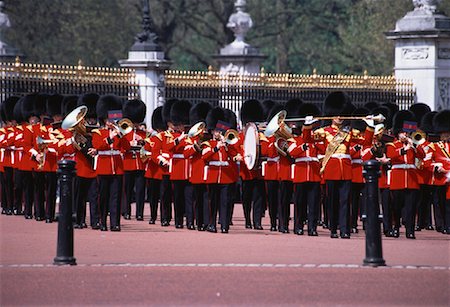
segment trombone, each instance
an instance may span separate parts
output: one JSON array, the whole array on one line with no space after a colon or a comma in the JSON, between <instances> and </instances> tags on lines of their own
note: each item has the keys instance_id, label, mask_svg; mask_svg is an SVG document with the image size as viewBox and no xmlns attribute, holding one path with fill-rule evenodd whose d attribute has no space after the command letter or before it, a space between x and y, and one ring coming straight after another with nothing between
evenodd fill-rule
<instances>
[{"instance_id":1,"label":"trombone","mask_svg":"<svg viewBox=\"0 0 450 307\"><path fill-rule=\"evenodd\" d=\"M380 123L384 122L386 118L381 114L377 114L379 115L356 116L329 116L313 117L311 118L317 120L332 120L330 119L338 118L342 120L365 120L363 119L370 120L374 120L374 122L376 122ZM287 122L294 121L304 121L308 119L311 119L310 117L303 117L301 118L294 118L284 119L286 118L282 119Z\"/></svg>"}]
</instances>

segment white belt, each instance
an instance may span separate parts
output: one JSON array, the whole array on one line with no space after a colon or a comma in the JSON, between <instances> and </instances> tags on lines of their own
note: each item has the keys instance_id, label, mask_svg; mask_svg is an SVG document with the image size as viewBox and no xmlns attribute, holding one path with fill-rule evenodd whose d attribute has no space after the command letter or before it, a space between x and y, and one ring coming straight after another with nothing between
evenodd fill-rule
<instances>
[{"instance_id":1,"label":"white belt","mask_svg":"<svg viewBox=\"0 0 450 307\"><path fill-rule=\"evenodd\" d=\"M416 169L416 166L413 164L399 164L395 165L392 165L391 169Z\"/></svg>"},{"instance_id":2,"label":"white belt","mask_svg":"<svg viewBox=\"0 0 450 307\"><path fill-rule=\"evenodd\" d=\"M351 156L348 154L334 154L330 157L334 158L343 159L351 159Z\"/></svg>"},{"instance_id":3,"label":"white belt","mask_svg":"<svg viewBox=\"0 0 450 307\"><path fill-rule=\"evenodd\" d=\"M170 155L167 153L161 153L161 156L165 158L170 158Z\"/></svg>"},{"instance_id":4,"label":"white belt","mask_svg":"<svg viewBox=\"0 0 450 307\"><path fill-rule=\"evenodd\" d=\"M173 156L172 157L176 159L184 159L185 158L183 154L173 154Z\"/></svg>"},{"instance_id":5,"label":"white belt","mask_svg":"<svg viewBox=\"0 0 450 307\"><path fill-rule=\"evenodd\" d=\"M265 160L268 162L279 162L280 158L280 157L269 158L269 157Z\"/></svg>"},{"instance_id":6,"label":"white belt","mask_svg":"<svg viewBox=\"0 0 450 307\"><path fill-rule=\"evenodd\" d=\"M104 155L102 156L109 155L120 155L120 151L118 150L105 150L103 151L98 151L98 155Z\"/></svg>"},{"instance_id":7,"label":"white belt","mask_svg":"<svg viewBox=\"0 0 450 307\"><path fill-rule=\"evenodd\" d=\"M209 166L227 166L230 164L226 161L211 161L207 164L209 164Z\"/></svg>"},{"instance_id":8,"label":"white belt","mask_svg":"<svg viewBox=\"0 0 450 307\"><path fill-rule=\"evenodd\" d=\"M295 162L319 162L319 159L315 157L302 157L301 158L297 158L296 157Z\"/></svg>"},{"instance_id":9,"label":"white belt","mask_svg":"<svg viewBox=\"0 0 450 307\"><path fill-rule=\"evenodd\" d=\"M350 163L355 164L362 164L363 162L363 160L361 159L355 159Z\"/></svg>"},{"instance_id":10,"label":"white belt","mask_svg":"<svg viewBox=\"0 0 450 307\"><path fill-rule=\"evenodd\" d=\"M74 157L75 155L75 153L69 154L65 153L64 155L63 153L63 157Z\"/></svg>"}]
</instances>

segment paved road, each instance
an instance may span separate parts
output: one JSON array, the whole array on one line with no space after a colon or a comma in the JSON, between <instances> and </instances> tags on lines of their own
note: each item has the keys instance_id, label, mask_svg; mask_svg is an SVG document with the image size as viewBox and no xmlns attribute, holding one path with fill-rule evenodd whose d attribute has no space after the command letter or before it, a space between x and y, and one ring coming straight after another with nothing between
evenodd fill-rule
<instances>
[{"instance_id":1,"label":"paved road","mask_svg":"<svg viewBox=\"0 0 450 307\"><path fill-rule=\"evenodd\" d=\"M56 267L52 265L56 252L57 223L47 224L13 216L0 216L0 242L1 306L20 305L177 305L200 306L205 305L312 306L449 306L450 254L449 238L434 231L416 232L417 240L397 239L383 239L384 258L388 267L368 268L361 266L365 253L364 232L352 236L350 240L330 239L328 231L320 229L319 238L245 229L241 208L238 204L235 209L235 218L229 234L215 234L160 226L137 221L122 221L122 233L93 231L89 229L75 230L75 255L78 265L71 267ZM264 227L268 229L268 218L264 218Z\"/></svg>"}]
</instances>

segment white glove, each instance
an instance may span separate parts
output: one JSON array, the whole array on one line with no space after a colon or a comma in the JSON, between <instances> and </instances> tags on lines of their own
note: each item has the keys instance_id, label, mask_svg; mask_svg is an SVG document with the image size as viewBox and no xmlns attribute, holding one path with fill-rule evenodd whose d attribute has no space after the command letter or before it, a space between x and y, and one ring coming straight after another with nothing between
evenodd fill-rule
<instances>
[{"instance_id":1,"label":"white glove","mask_svg":"<svg viewBox=\"0 0 450 307\"><path fill-rule=\"evenodd\" d=\"M369 127L374 128L375 126L374 120L373 120L372 116L369 116L363 119L363 120L367 125Z\"/></svg>"},{"instance_id":2,"label":"white glove","mask_svg":"<svg viewBox=\"0 0 450 307\"><path fill-rule=\"evenodd\" d=\"M318 121L316 118L315 120L313 116L306 116L305 118L304 125L311 125Z\"/></svg>"}]
</instances>

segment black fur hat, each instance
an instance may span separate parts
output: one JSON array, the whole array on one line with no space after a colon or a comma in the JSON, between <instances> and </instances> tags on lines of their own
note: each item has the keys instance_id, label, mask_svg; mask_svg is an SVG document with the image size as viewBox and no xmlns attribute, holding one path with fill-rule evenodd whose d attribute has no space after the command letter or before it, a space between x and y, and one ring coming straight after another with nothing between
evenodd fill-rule
<instances>
[{"instance_id":1,"label":"black fur hat","mask_svg":"<svg viewBox=\"0 0 450 307\"><path fill-rule=\"evenodd\" d=\"M351 127L354 129L356 129L362 132L366 129L367 124L362 120L352 120L351 123ZM359 107L361 108L357 108L353 111L352 116L365 116L369 115L370 111L370 110L364 107Z\"/></svg>"},{"instance_id":2,"label":"black fur hat","mask_svg":"<svg viewBox=\"0 0 450 307\"><path fill-rule=\"evenodd\" d=\"M249 122L260 122L264 121L264 110L261 104L258 100L252 99L248 100L246 100L243 104L240 111L240 115L242 123L243 127L244 126Z\"/></svg>"},{"instance_id":3,"label":"black fur hat","mask_svg":"<svg viewBox=\"0 0 450 307\"><path fill-rule=\"evenodd\" d=\"M390 116L393 120L394 115L399 111L399 107L395 103L387 102L388 103L383 103L382 106L387 107L390 111Z\"/></svg>"},{"instance_id":4,"label":"black fur hat","mask_svg":"<svg viewBox=\"0 0 450 307\"><path fill-rule=\"evenodd\" d=\"M124 102L122 110L123 116L125 118L126 118L130 119L133 123L138 124L143 122L145 118L146 114L146 106L144 102L143 101L138 99L133 99L135 100L128 100Z\"/></svg>"},{"instance_id":5,"label":"black fur hat","mask_svg":"<svg viewBox=\"0 0 450 307\"><path fill-rule=\"evenodd\" d=\"M224 109L225 117L225 122L229 123L231 129L237 129L237 119L236 115L232 110L228 109Z\"/></svg>"},{"instance_id":6,"label":"black fur hat","mask_svg":"<svg viewBox=\"0 0 450 307\"><path fill-rule=\"evenodd\" d=\"M421 130L428 134L433 134L434 132L433 120L434 116L439 112L433 111L431 112L429 112L423 116L422 115L421 121L419 127Z\"/></svg>"},{"instance_id":7,"label":"black fur hat","mask_svg":"<svg viewBox=\"0 0 450 307\"><path fill-rule=\"evenodd\" d=\"M189 113L189 121L190 125L193 125L201 121L205 121L206 117L208 113L212 108L211 104L207 102L199 102L192 106Z\"/></svg>"},{"instance_id":8,"label":"black fur hat","mask_svg":"<svg viewBox=\"0 0 450 307\"><path fill-rule=\"evenodd\" d=\"M62 113L64 117L66 116L73 110L77 107L78 96L74 95L65 95L62 101Z\"/></svg>"},{"instance_id":9,"label":"black fur hat","mask_svg":"<svg viewBox=\"0 0 450 307\"><path fill-rule=\"evenodd\" d=\"M268 122L278 113L283 110L285 110L284 106L280 104L275 104L269 112L267 117L266 120Z\"/></svg>"},{"instance_id":10,"label":"black fur hat","mask_svg":"<svg viewBox=\"0 0 450 307\"><path fill-rule=\"evenodd\" d=\"M321 111L317 105L313 103L304 103L299 107L298 112L298 116L301 117L312 116L316 116L316 117L321 115Z\"/></svg>"},{"instance_id":11,"label":"black fur hat","mask_svg":"<svg viewBox=\"0 0 450 307\"><path fill-rule=\"evenodd\" d=\"M379 107L380 104L378 102L374 101L370 101L364 104L364 108L369 109L367 110L371 111L376 108Z\"/></svg>"},{"instance_id":12,"label":"black fur hat","mask_svg":"<svg viewBox=\"0 0 450 307\"><path fill-rule=\"evenodd\" d=\"M276 102L271 100L266 100L261 103L261 104L263 108L264 114L264 118L268 119L267 118L271 110L274 106L278 105L280 104Z\"/></svg>"},{"instance_id":13,"label":"black fur hat","mask_svg":"<svg viewBox=\"0 0 450 307\"><path fill-rule=\"evenodd\" d=\"M98 101L100 97L97 93L88 93L79 97L77 102L77 106L85 105L88 109L86 116L88 118L97 118L96 107Z\"/></svg>"},{"instance_id":14,"label":"black fur hat","mask_svg":"<svg viewBox=\"0 0 450 307\"><path fill-rule=\"evenodd\" d=\"M439 112L433 117L433 126L436 133L439 133L450 132L450 110L446 109Z\"/></svg>"},{"instance_id":15,"label":"black fur hat","mask_svg":"<svg viewBox=\"0 0 450 307\"><path fill-rule=\"evenodd\" d=\"M212 131L213 130L215 129L217 124L219 120L222 121L226 121L226 116L223 108L218 106L210 110L207 115L206 120L207 129Z\"/></svg>"},{"instance_id":16,"label":"black fur hat","mask_svg":"<svg viewBox=\"0 0 450 307\"><path fill-rule=\"evenodd\" d=\"M38 112L36 105L37 95L38 94L34 93L33 94L29 94L23 97L21 105L21 112L22 116L25 121L28 121L30 117L34 116L39 117L40 115L39 110Z\"/></svg>"},{"instance_id":17,"label":"black fur hat","mask_svg":"<svg viewBox=\"0 0 450 307\"><path fill-rule=\"evenodd\" d=\"M9 96L1 105L1 118L3 122L10 121L14 119L14 108L17 103L20 99L20 97L16 96Z\"/></svg>"},{"instance_id":18,"label":"black fur hat","mask_svg":"<svg viewBox=\"0 0 450 307\"><path fill-rule=\"evenodd\" d=\"M99 98L99 99L96 106L97 117L100 121L104 121L109 118L108 117L108 111L118 110L122 110L122 101L118 96L114 95L104 95Z\"/></svg>"},{"instance_id":19,"label":"black fur hat","mask_svg":"<svg viewBox=\"0 0 450 307\"><path fill-rule=\"evenodd\" d=\"M19 99L15 105L13 111L13 117L16 121L18 124L22 123L26 121L22 113L22 104L25 98L26 97L23 97Z\"/></svg>"},{"instance_id":20,"label":"black fur hat","mask_svg":"<svg viewBox=\"0 0 450 307\"><path fill-rule=\"evenodd\" d=\"M163 131L167 129L167 125L165 121L163 120L162 113L163 107L161 106L153 110L152 116L151 119L152 129L155 130L159 131Z\"/></svg>"},{"instance_id":21,"label":"black fur hat","mask_svg":"<svg viewBox=\"0 0 450 307\"><path fill-rule=\"evenodd\" d=\"M171 108L170 112L170 116L171 122L175 125L189 125L189 113L192 106L192 105L189 101L185 100L180 100L175 102L174 102Z\"/></svg>"},{"instance_id":22,"label":"black fur hat","mask_svg":"<svg viewBox=\"0 0 450 307\"><path fill-rule=\"evenodd\" d=\"M424 115L430 112L431 112L431 108L426 104L422 103L415 103L409 107L409 109L415 116L418 123L421 123L421 120Z\"/></svg>"},{"instance_id":23,"label":"black fur hat","mask_svg":"<svg viewBox=\"0 0 450 307\"><path fill-rule=\"evenodd\" d=\"M298 98L294 98L289 100L285 103L284 108L287 112L286 118L290 118L297 117L299 106L304 103L303 102L301 99Z\"/></svg>"},{"instance_id":24,"label":"black fur hat","mask_svg":"<svg viewBox=\"0 0 450 307\"><path fill-rule=\"evenodd\" d=\"M47 109L47 102L50 96L51 95L40 93L36 95L35 105L36 111L38 115L37 114L38 117L42 115L48 116L49 115Z\"/></svg>"},{"instance_id":25,"label":"black fur hat","mask_svg":"<svg viewBox=\"0 0 450 307\"><path fill-rule=\"evenodd\" d=\"M53 94L49 96L46 102L46 110L47 115L51 116L62 115L62 102L64 97L62 95L58 94Z\"/></svg>"},{"instance_id":26,"label":"black fur hat","mask_svg":"<svg viewBox=\"0 0 450 307\"><path fill-rule=\"evenodd\" d=\"M162 113L162 117L163 119L166 123L171 122L171 116L170 118L171 113L171 109L174 103L180 100L174 98L166 101L163 106Z\"/></svg>"},{"instance_id":27,"label":"black fur hat","mask_svg":"<svg viewBox=\"0 0 450 307\"><path fill-rule=\"evenodd\" d=\"M348 104L351 103L349 96L345 93L341 91L337 91L335 92L331 92L326 98L324 102L323 111L325 112L323 112L326 116L343 115L343 113Z\"/></svg>"},{"instance_id":28,"label":"black fur hat","mask_svg":"<svg viewBox=\"0 0 450 307\"><path fill-rule=\"evenodd\" d=\"M385 118L384 125L386 129L390 129L392 126L392 117L391 111L388 107L384 106L380 106L376 108L375 107L372 111L371 109L371 114L376 116L376 115L380 114L384 116Z\"/></svg>"},{"instance_id":29,"label":"black fur hat","mask_svg":"<svg viewBox=\"0 0 450 307\"><path fill-rule=\"evenodd\" d=\"M393 120L393 134L396 135L400 132L404 131L404 123L408 121L409 122L416 122L416 119L414 115L411 111L407 110L401 110L394 115Z\"/></svg>"}]
</instances>

